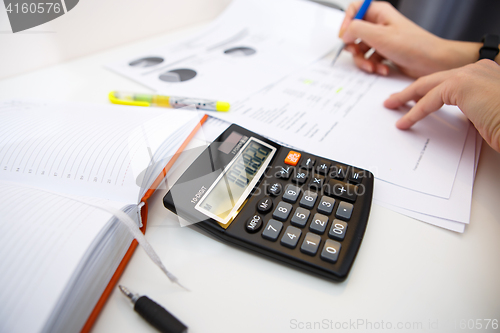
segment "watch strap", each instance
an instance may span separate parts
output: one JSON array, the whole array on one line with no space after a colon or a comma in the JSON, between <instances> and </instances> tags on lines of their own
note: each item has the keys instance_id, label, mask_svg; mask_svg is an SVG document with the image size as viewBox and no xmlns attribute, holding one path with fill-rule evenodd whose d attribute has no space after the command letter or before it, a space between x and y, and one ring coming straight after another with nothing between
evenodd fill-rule
<instances>
[{"instance_id":1,"label":"watch strap","mask_svg":"<svg viewBox=\"0 0 500 333\"><path fill-rule=\"evenodd\" d=\"M500 38L498 35L488 34L486 34L482 39L481 41L483 44L479 51L479 60L484 59L496 60L495 59L495 58L498 54L500 50L499 51Z\"/></svg>"}]
</instances>

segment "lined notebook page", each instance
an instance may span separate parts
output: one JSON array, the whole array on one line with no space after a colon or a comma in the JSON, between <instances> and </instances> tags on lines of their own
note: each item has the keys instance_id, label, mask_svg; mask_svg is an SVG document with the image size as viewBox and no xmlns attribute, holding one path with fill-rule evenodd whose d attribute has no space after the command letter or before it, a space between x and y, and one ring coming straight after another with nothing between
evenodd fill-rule
<instances>
[{"instance_id":1,"label":"lined notebook page","mask_svg":"<svg viewBox=\"0 0 500 333\"><path fill-rule=\"evenodd\" d=\"M45 191L18 186L9 182L0 181L0 273L0 332L35 332L40 330L48 318L65 286L92 242L106 231L108 227L107 223L112 216L110 214L67 198ZM121 208L120 203L105 201L106 205ZM105 202L93 199L93 202Z\"/></svg>"},{"instance_id":2,"label":"lined notebook page","mask_svg":"<svg viewBox=\"0 0 500 333\"><path fill-rule=\"evenodd\" d=\"M90 196L98 195L104 198L136 204L140 189L140 175L154 161L153 156L158 147L173 133L189 123L197 122L197 113L179 110L107 105L56 103L47 104L32 102L9 101L0 104L0 179L9 180L61 192ZM179 143L185 138L182 132L179 136Z\"/></svg>"}]
</instances>

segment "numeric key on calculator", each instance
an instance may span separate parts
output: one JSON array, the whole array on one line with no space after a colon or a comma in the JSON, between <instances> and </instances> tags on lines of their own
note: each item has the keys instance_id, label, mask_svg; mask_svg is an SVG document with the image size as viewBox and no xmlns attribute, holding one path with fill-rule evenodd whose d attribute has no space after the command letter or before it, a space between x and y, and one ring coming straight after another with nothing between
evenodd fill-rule
<instances>
[{"instance_id":1,"label":"numeric key on calculator","mask_svg":"<svg viewBox=\"0 0 500 333\"><path fill-rule=\"evenodd\" d=\"M323 234L325 232L327 224L328 224L328 217L322 214L316 213L313 218L310 225L309 229L315 233L319 234Z\"/></svg>"},{"instance_id":2,"label":"numeric key on calculator","mask_svg":"<svg viewBox=\"0 0 500 333\"><path fill-rule=\"evenodd\" d=\"M267 224L263 232L262 233L262 237L269 240L273 241L277 240L281 230L284 224L280 222L272 219L270 219Z\"/></svg>"},{"instance_id":3,"label":"numeric key on calculator","mask_svg":"<svg viewBox=\"0 0 500 333\"><path fill-rule=\"evenodd\" d=\"M300 205L301 206L308 209L312 209L314 206L317 199L317 193L308 190L306 191L305 191L299 203Z\"/></svg>"},{"instance_id":4,"label":"numeric key on calculator","mask_svg":"<svg viewBox=\"0 0 500 333\"><path fill-rule=\"evenodd\" d=\"M322 196L319 204L318 205L318 209L317 207L318 212L323 214L330 215L333 211L333 210L335 203L335 199L332 198L327 196Z\"/></svg>"},{"instance_id":5,"label":"numeric key on calculator","mask_svg":"<svg viewBox=\"0 0 500 333\"><path fill-rule=\"evenodd\" d=\"M299 207L298 207L294 213L291 220L291 224L300 227L305 227L309 218L310 214L310 211L306 209Z\"/></svg>"},{"instance_id":6,"label":"numeric key on calculator","mask_svg":"<svg viewBox=\"0 0 500 333\"><path fill-rule=\"evenodd\" d=\"M318 248L321 242L321 237L318 235L308 232L305 237L300 249L301 251L302 252L307 254L313 256L317 253Z\"/></svg>"},{"instance_id":7,"label":"numeric key on calculator","mask_svg":"<svg viewBox=\"0 0 500 333\"><path fill-rule=\"evenodd\" d=\"M329 233L328 232L329 237L339 240L343 240L345 236L348 224L345 222L335 219L332 223Z\"/></svg>"},{"instance_id":8,"label":"numeric key on calculator","mask_svg":"<svg viewBox=\"0 0 500 333\"><path fill-rule=\"evenodd\" d=\"M288 226L286 230L281 239L281 244L292 249L296 247L297 244L302 232L301 230L297 228L292 226Z\"/></svg>"},{"instance_id":9,"label":"numeric key on calculator","mask_svg":"<svg viewBox=\"0 0 500 333\"><path fill-rule=\"evenodd\" d=\"M293 208L291 204L280 201L277 206L273 213L273 218L274 218L281 221L286 221L292 209Z\"/></svg>"},{"instance_id":10,"label":"numeric key on calculator","mask_svg":"<svg viewBox=\"0 0 500 333\"><path fill-rule=\"evenodd\" d=\"M338 242L331 240L327 240L322 251L320 256L322 260L323 260L334 263L338 260L339 253L341 248L341 244Z\"/></svg>"},{"instance_id":11,"label":"numeric key on calculator","mask_svg":"<svg viewBox=\"0 0 500 333\"><path fill-rule=\"evenodd\" d=\"M291 203L295 203L297 200L301 191L302 190L298 187L291 184L290 184L286 186L285 191L283 195L283 200L288 202Z\"/></svg>"}]
</instances>

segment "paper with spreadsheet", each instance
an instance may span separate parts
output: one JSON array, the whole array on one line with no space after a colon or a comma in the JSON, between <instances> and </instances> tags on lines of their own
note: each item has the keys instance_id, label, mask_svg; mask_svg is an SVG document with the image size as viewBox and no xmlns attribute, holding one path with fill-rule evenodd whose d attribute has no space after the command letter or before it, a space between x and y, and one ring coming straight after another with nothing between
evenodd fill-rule
<instances>
[{"instance_id":1,"label":"paper with spreadsheet","mask_svg":"<svg viewBox=\"0 0 500 333\"><path fill-rule=\"evenodd\" d=\"M390 94L404 89L412 81L397 74L386 77L367 74L356 68L349 54L343 53L332 68L330 63L331 59L326 57L288 76L284 79L235 105L230 113L218 113L213 116L238 124L256 132L275 138L315 154L373 171L375 177L390 183L416 191L444 198L449 198L454 182L467 134L469 123L465 117L457 108L448 106L426 118L407 131L398 130L394 124L406 110L389 110L383 107L383 102Z\"/></svg>"},{"instance_id":2,"label":"paper with spreadsheet","mask_svg":"<svg viewBox=\"0 0 500 333\"><path fill-rule=\"evenodd\" d=\"M308 1L298 0L234 0L217 19L195 36L167 45L161 45L156 49L148 50L108 64L107 67L120 74L168 96L182 96L227 101L231 103L244 98L285 76L289 73L315 60L329 52L333 41L338 34L339 24L344 15L341 11Z\"/></svg>"}]
</instances>

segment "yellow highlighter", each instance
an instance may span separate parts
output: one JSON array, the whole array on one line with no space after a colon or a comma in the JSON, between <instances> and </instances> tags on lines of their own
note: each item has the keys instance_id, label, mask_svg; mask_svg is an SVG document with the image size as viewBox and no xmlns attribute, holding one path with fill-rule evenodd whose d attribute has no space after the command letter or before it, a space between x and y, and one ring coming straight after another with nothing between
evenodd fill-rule
<instances>
[{"instance_id":1,"label":"yellow highlighter","mask_svg":"<svg viewBox=\"0 0 500 333\"><path fill-rule=\"evenodd\" d=\"M155 106L176 108L180 108L189 106L193 106L199 109L223 112L227 112L230 108L230 104L227 102L194 98L148 94L141 94L113 91L108 94L110 102L116 104L138 106Z\"/></svg>"}]
</instances>

